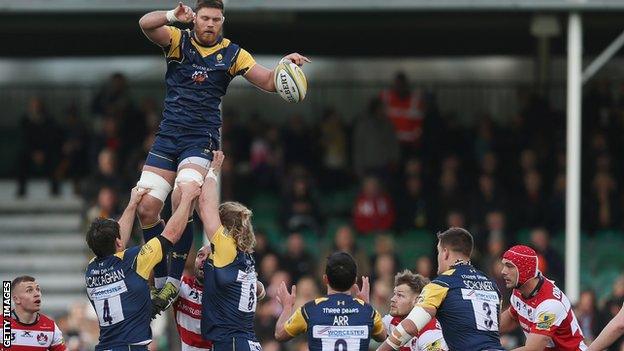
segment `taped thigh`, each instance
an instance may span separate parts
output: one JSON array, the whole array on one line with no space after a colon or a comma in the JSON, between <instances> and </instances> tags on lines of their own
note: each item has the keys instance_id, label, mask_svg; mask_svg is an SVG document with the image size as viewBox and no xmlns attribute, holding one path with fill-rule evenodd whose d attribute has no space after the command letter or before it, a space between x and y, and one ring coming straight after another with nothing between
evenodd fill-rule
<instances>
[{"instance_id":1,"label":"taped thigh","mask_svg":"<svg viewBox=\"0 0 624 351\"><path fill-rule=\"evenodd\" d=\"M148 194L164 202L166 199L172 188L172 187L166 179L159 175L153 172L147 171L143 171L139 180L137 183L138 187L146 189L150 189Z\"/></svg>"},{"instance_id":2,"label":"taped thigh","mask_svg":"<svg viewBox=\"0 0 624 351\"><path fill-rule=\"evenodd\" d=\"M184 168L180 170L179 170L176 177L175 182L175 184L193 181L197 182L200 186L202 186L204 181L204 176L198 171L192 168Z\"/></svg>"}]
</instances>

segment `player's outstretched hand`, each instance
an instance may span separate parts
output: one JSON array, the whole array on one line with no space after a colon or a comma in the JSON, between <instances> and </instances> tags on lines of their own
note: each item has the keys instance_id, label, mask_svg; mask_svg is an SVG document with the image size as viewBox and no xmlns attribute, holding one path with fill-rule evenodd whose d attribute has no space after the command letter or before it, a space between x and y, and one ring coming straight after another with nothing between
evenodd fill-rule
<instances>
[{"instance_id":1,"label":"player's outstretched hand","mask_svg":"<svg viewBox=\"0 0 624 351\"><path fill-rule=\"evenodd\" d=\"M175 17L181 22L184 23L188 23L192 22L195 18L195 14L191 7L185 5L181 2L179 2L179 5L175 8L174 13Z\"/></svg>"},{"instance_id":2,"label":"player's outstretched hand","mask_svg":"<svg viewBox=\"0 0 624 351\"><path fill-rule=\"evenodd\" d=\"M144 194L145 195L149 190L150 189L141 188L137 186L131 190L131 192L130 199L128 205L129 206L138 206Z\"/></svg>"},{"instance_id":3,"label":"player's outstretched hand","mask_svg":"<svg viewBox=\"0 0 624 351\"><path fill-rule=\"evenodd\" d=\"M214 150L213 153L213 159L209 167L213 169L215 173L220 173L221 169L225 156L223 152L219 150Z\"/></svg>"},{"instance_id":4,"label":"player's outstretched hand","mask_svg":"<svg viewBox=\"0 0 624 351\"><path fill-rule=\"evenodd\" d=\"M361 290L357 283L354 284L351 289L352 295L362 300L367 303L371 302L370 301L370 288L369 277L365 276L362 276L362 286Z\"/></svg>"},{"instance_id":5,"label":"player's outstretched hand","mask_svg":"<svg viewBox=\"0 0 624 351\"><path fill-rule=\"evenodd\" d=\"M193 181L188 181L190 182L184 182L178 183L179 188L180 187L182 194L182 198L186 198L185 197L189 200L193 200L194 199L199 195L201 191L200 186L197 182Z\"/></svg>"},{"instance_id":6,"label":"player's outstretched hand","mask_svg":"<svg viewBox=\"0 0 624 351\"><path fill-rule=\"evenodd\" d=\"M292 293L289 293L285 283L283 280L282 282L278 288L278 290L276 296L277 301L285 308L287 307L291 307L294 305L296 298L296 287L294 284L292 287Z\"/></svg>"},{"instance_id":7,"label":"player's outstretched hand","mask_svg":"<svg viewBox=\"0 0 624 351\"><path fill-rule=\"evenodd\" d=\"M288 60L294 63L299 66L303 66L305 63L309 63L312 61L311 60L304 56L299 54L300 53L291 53L283 58L284 60Z\"/></svg>"}]
</instances>

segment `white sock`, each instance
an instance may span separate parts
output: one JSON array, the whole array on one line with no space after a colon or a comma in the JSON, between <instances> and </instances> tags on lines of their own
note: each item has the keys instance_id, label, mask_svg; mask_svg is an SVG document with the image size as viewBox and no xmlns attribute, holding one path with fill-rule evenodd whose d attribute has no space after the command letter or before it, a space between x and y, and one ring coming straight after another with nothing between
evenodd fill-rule
<instances>
[{"instance_id":1,"label":"white sock","mask_svg":"<svg viewBox=\"0 0 624 351\"><path fill-rule=\"evenodd\" d=\"M167 280L167 277L155 277L154 279L155 287L158 289L162 289L165 284Z\"/></svg>"}]
</instances>

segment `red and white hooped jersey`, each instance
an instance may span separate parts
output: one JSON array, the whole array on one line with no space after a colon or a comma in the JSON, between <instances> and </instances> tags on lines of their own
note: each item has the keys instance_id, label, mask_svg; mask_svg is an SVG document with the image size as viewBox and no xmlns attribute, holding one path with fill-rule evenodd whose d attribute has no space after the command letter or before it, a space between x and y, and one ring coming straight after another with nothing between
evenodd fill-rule
<instances>
[{"instance_id":1,"label":"red and white hooped jersey","mask_svg":"<svg viewBox=\"0 0 624 351\"><path fill-rule=\"evenodd\" d=\"M449 350L443 336L440 324L436 318L432 318L430 322L423 328L419 331L418 335L412 338L408 343L401 347L399 351L445 351ZM394 329L405 317L394 317L390 315L385 315L382 320L385 329L388 334L391 334Z\"/></svg>"},{"instance_id":2,"label":"red and white hooped jersey","mask_svg":"<svg viewBox=\"0 0 624 351\"><path fill-rule=\"evenodd\" d=\"M23 324L17 320L13 311L10 319L11 327L11 347L6 349L6 351L42 351L46 350L53 351L67 351L63 338L62 333L54 321L50 318L43 314L39 313L35 322L31 324ZM0 315L0 322L4 323L4 318ZM0 350L4 351L2 344L0 344Z\"/></svg>"},{"instance_id":3,"label":"red and white hooped jersey","mask_svg":"<svg viewBox=\"0 0 624 351\"><path fill-rule=\"evenodd\" d=\"M576 351L587 349L581 329L571 307L570 302L567 297L558 287L554 285L554 282L544 278L543 284L535 296L525 299L518 289L514 289L511 299L510 313L519 323L526 335L533 333L545 335L551 338L545 350Z\"/></svg>"},{"instance_id":4,"label":"red and white hooped jersey","mask_svg":"<svg viewBox=\"0 0 624 351\"><path fill-rule=\"evenodd\" d=\"M202 339L201 332L201 312L202 308L201 304L203 289L203 285L199 284L195 277L183 276L180 285L179 295L173 306L175 313L176 323L182 345L181 351L200 351L212 349L212 342Z\"/></svg>"}]
</instances>

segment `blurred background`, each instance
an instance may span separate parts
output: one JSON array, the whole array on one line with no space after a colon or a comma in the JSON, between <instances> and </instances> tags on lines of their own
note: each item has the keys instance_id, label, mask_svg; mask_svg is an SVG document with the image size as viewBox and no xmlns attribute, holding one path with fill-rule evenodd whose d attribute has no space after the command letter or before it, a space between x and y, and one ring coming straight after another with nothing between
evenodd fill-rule
<instances>
[{"instance_id":1,"label":"blurred background","mask_svg":"<svg viewBox=\"0 0 624 351\"><path fill-rule=\"evenodd\" d=\"M343 250L354 254L361 274L372 277L371 302L382 314L388 312L394 273L408 268L428 277L435 275L435 234L451 226L467 227L476 239L475 265L501 282L499 257L508 246L518 243L532 245L540 255L541 271L563 288L565 283L566 95L566 44L569 10L582 13L584 63L590 62L624 30L624 0L399 1L231 0L226 2L225 36L247 49L262 64L272 68L283 55L298 51L314 61L304 67L310 85L305 102L294 105L254 88L241 78L234 80L223 102L223 149L227 157L222 176L222 200L237 200L252 207L257 238L256 261L260 279L268 288L268 297L258 305L256 331L266 351L307 349L301 338L280 346L272 337L280 306L272 299L281 280L297 284L300 304L324 293L320 278L328 251ZM160 120L164 88L165 61L159 48L143 37L137 21L146 11L173 9L177 1L1 0L0 5L0 175L0 276L6 281L24 273L35 276L43 288L43 312L56 317L72 350L92 350L98 335L97 319L84 293L84 268L90 259L83 232L94 217L119 217L136 182ZM623 248L624 182L624 59L617 54L583 87L581 177L581 290L576 312L585 336L591 341L624 302ZM155 323L153 350L178 350L180 344L170 315ZM508 348L522 343L522 336L513 334L503 337ZM202 237L198 219L193 251L199 247ZM141 238L138 227L132 240L139 245Z\"/></svg>"}]
</instances>

